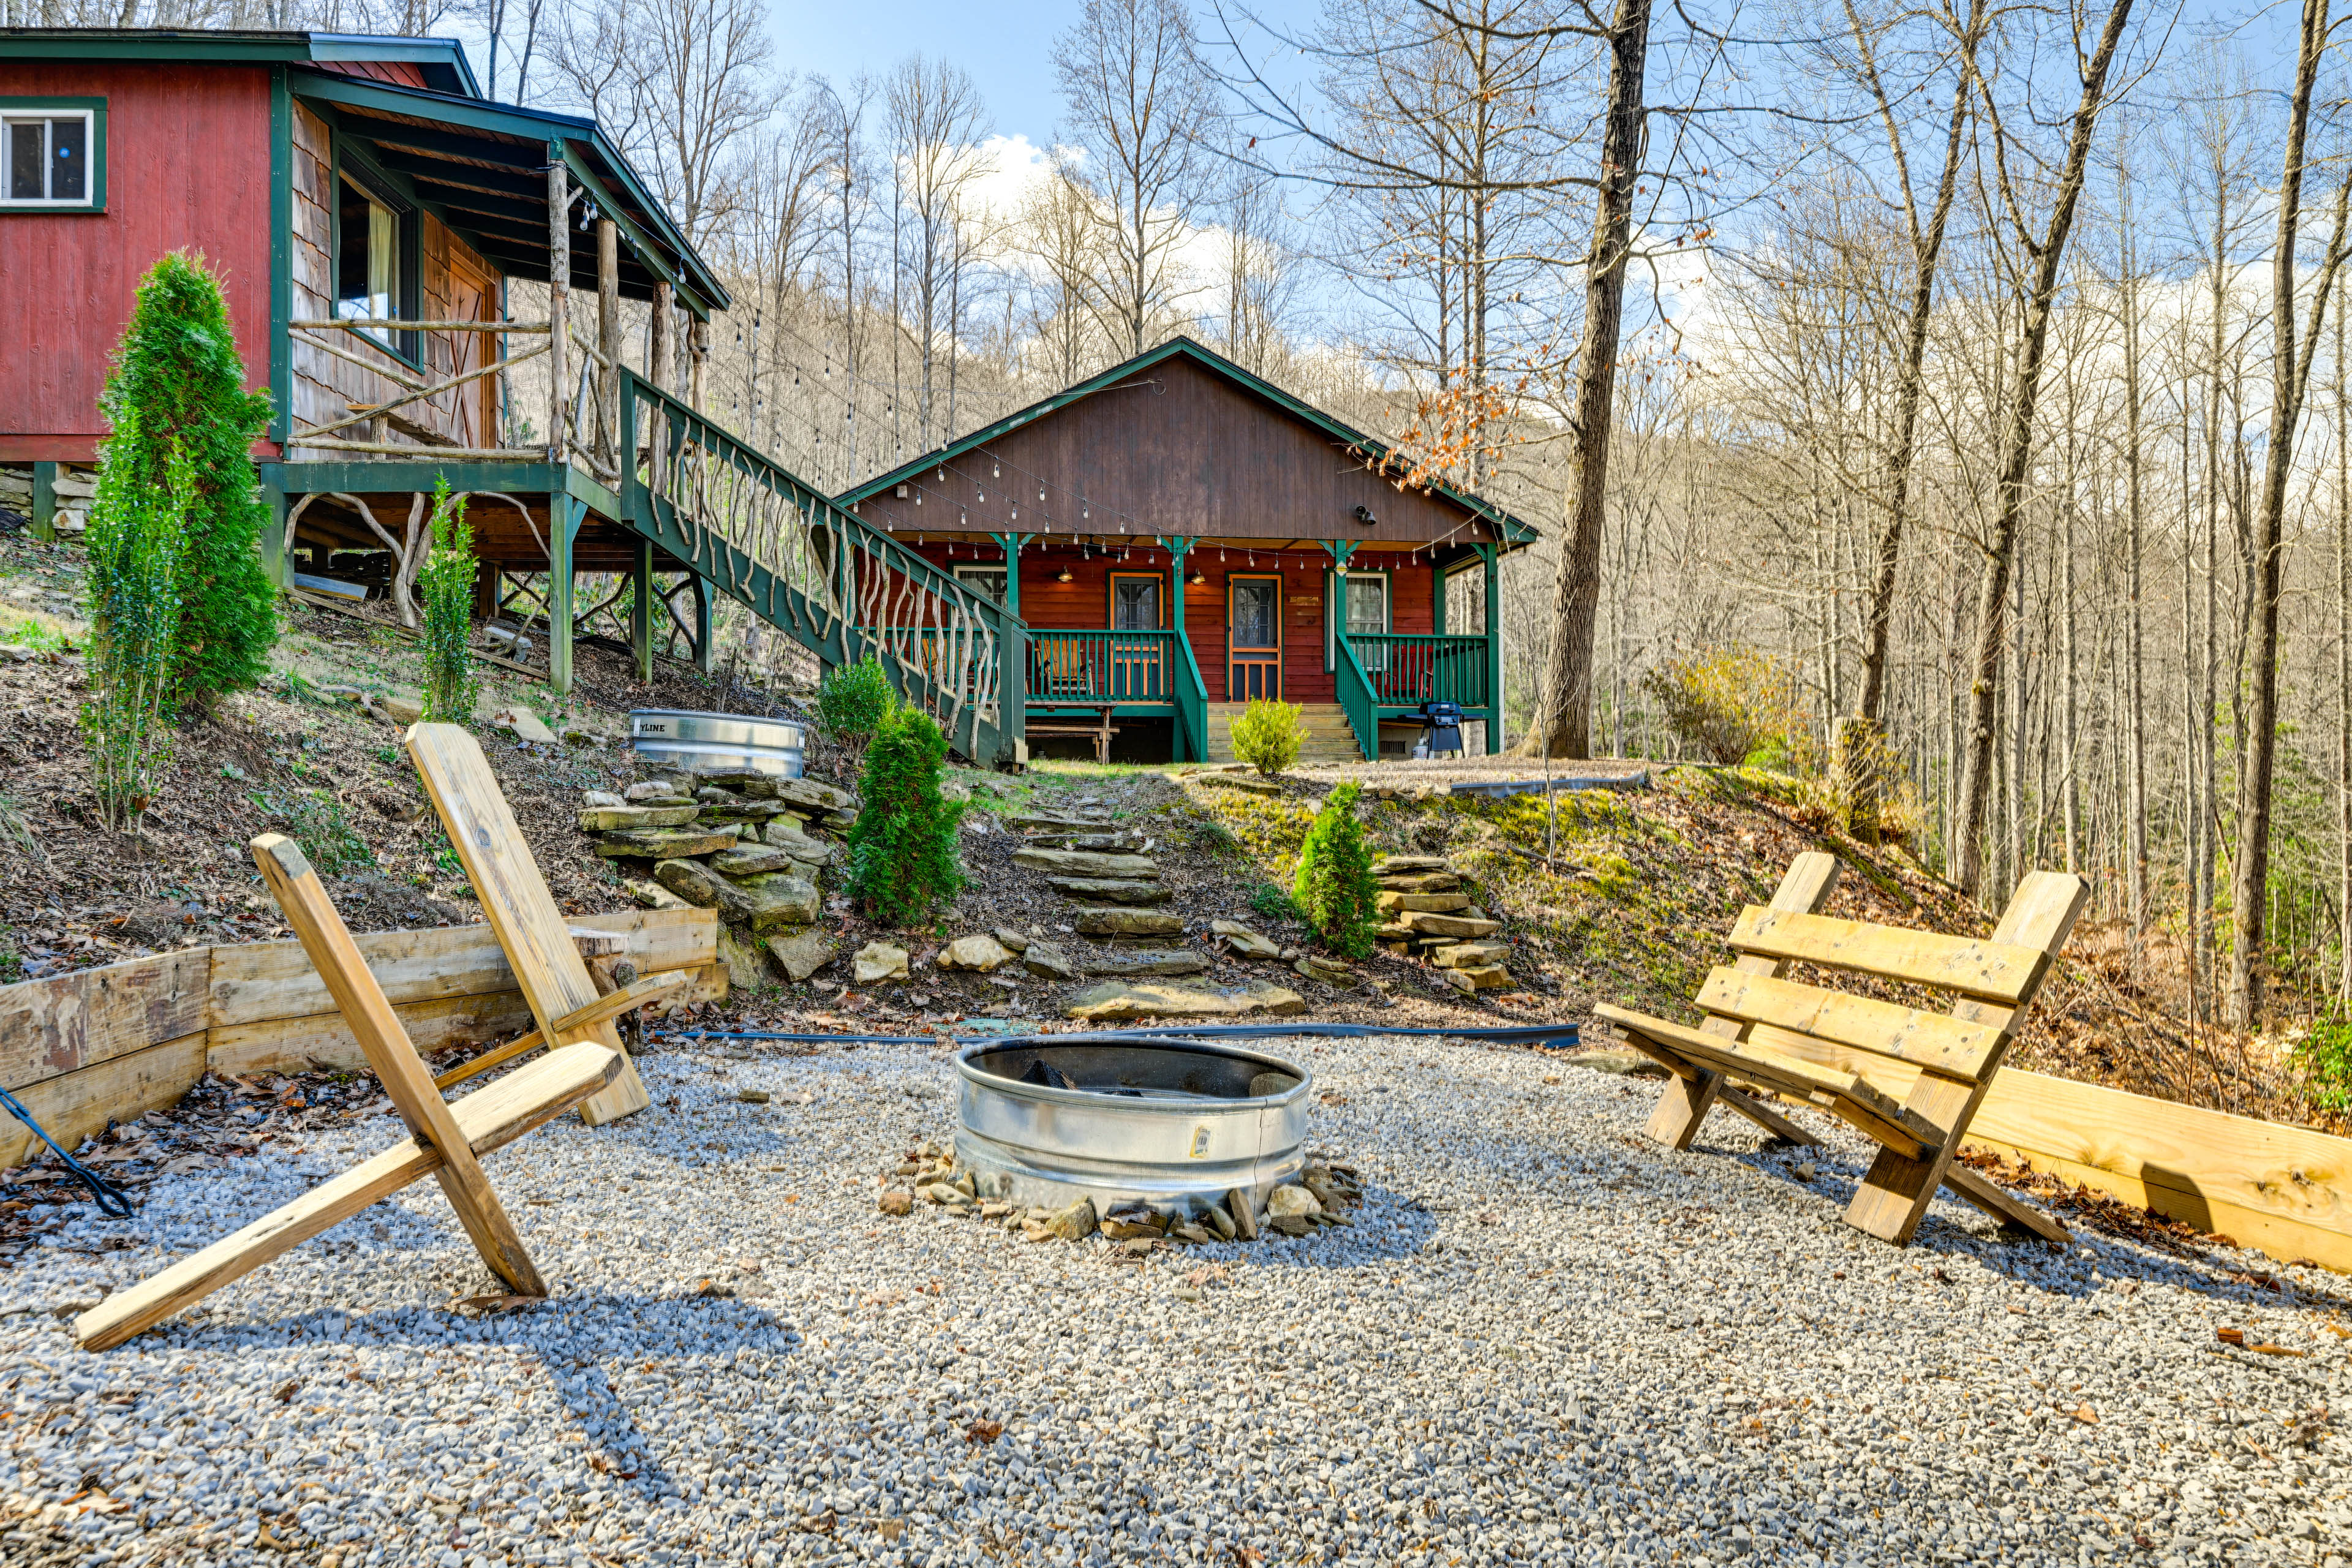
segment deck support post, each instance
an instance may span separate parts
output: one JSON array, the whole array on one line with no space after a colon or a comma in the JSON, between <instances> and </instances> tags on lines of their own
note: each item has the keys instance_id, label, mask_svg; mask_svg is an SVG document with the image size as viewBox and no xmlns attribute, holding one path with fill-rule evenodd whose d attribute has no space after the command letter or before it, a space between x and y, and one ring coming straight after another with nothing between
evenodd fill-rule
<instances>
[{"instance_id":1,"label":"deck support post","mask_svg":"<svg viewBox=\"0 0 2352 1568\"><path fill-rule=\"evenodd\" d=\"M654 595L651 542L638 535L635 542L632 569L632 603L630 623L631 640L639 681L649 685L653 677L652 604Z\"/></svg>"},{"instance_id":2,"label":"deck support post","mask_svg":"<svg viewBox=\"0 0 2352 1568\"><path fill-rule=\"evenodd\" d=\"M56 498L55 484L58 465L56 461L42 460L33 463L31 530L35 538L45 542L53 542L56 538Z\"/></svg>"},{"instance_id":3,"label":"deck support post","mask_svg":"<svg viewBox=\"0 0 2352 1568\"><path fill-rule=\"evenodd\" d=\"M1498 754L1503 751L1504 666L1498 564L1500 547L1496 544L1480 544L1474 546L1482 561L1485 594L1484 616L1488 704L1485 731L1486 754Z\"/></svg>"},{"instance_id":4,"label":"deck support post","mask_svg":"<svg viewBox=\"0 0 2352 1568\"><path fill-rule=\"evenodd\" d=\"M1441 637L1447 635L1447 616L1448 576L1446 567L1433 555L1432 572L1433 581L1433 633Z\"/></svg>"},{"instance_id":5,"label":"deck support post","mask_svg":"<svg viewBox=\"0 0 2352 1568\"><path fill-rule=\"evenodd\" d=\"M1189 671L1197 670L1197 658L1191 646L1187 623L1186 558L1200 542L1197 537L1169 536L1166 541L1171 555L1171 620L1183 662L1181 668L1171 670L1171 694L1177 705L1176 750L1201 754L1178 757L1179 761L1199 763L1207 761L1205 740L1207 721L1204 692L1194 693L1188 679Z\"/></svg>"},{"instance_id":6,"label":"deck support post","mask_svg":"<svg viewBox=\"0 0 2352 1568\"><path fill-rule=\"evenodd\" d=\"M259 486L264 504L268 507L270 521L263 531L258 542L265 572L270 580L281 588L290 588L293 584L285 536L289 498L282 481L265 478Z\"/></svg>"},{"instance_id":7,"label":"deck support post","mask_svg":"<svg viewBox=\"0 0 2352 1568\"><path fill-rule=\"evenodd\" d=\"M707 678L712 673L714 662L713 647L713 601L708 580L698 572L691 578L695 610L694 660L697 671Z\"/></svg>"},{"instance_id":8,"label":"deck support post","mask_svg":"<svg viewBox=\"0 0 2352 1568\"><path fill-rule=\"evenodd\" d=\"M596 227L598 281L598 352L604 358L597 374L597 448L612 460L616 473L625 473L627 465L620 449L618 395L622 348L618 285L618 226L609 216L600 213Z\"/></svg>"},{"instance_id":9,"label":"deck support post","mask_svg":"<svg viewBox=\"0 0 2352 1568\"><path fill-rule=\"evenodd\" d=\"M566 463L566 392L569 384L567 307L571 268L569 219L570 188L561 144L550 143L547 176L547 207L550 261L549 304L550 327L548 426L546 431L549 464L560 467Z\"/></svg>"},{"instance_id":10,"label":"deck support post","mask_svg":"<svg viewBox=\"0 0 2352 1568\"><path fill-rule=\"evenodd\" d=\"M568 695L573 681L573 542L585 516L586 503L562 492L550 496L550 517L549 675L550 689L558 696Z\"/></svg>"}]
</instances>

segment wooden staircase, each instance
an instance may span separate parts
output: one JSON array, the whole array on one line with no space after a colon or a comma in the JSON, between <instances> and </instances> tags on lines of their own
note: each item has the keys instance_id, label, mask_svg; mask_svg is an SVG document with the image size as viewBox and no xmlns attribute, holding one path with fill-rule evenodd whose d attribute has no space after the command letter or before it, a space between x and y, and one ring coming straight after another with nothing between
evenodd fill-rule
<instances>
[{"instance_id":1,"label":"wooden staircase","mask_svg":"<svg viewBox=\"0 0 2352 1568\"><path fill-rule=\"evenodd\" d=\"M1307 733L1298 761L1306 764L1361 762L1363 758L1342 708L1337 703L1302 705L1302 723ZM1207 708L1207 738L1210 762L1228 763L1239 760L1233 751L1229 725L1246 712L1245 703L1210 703Z\"/></svg>"}]
</instances>

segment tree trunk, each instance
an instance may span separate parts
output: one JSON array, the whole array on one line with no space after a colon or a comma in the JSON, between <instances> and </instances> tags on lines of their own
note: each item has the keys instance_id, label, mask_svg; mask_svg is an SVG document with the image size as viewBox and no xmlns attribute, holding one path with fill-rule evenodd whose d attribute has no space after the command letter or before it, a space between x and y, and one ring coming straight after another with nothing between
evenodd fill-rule
<instances>
[{"instance_id":1,"label":"tree trunk","mask_svg":"<svg viewBox=\"0 0 2352 1568\"><path fill-rule=\"evenodd\" d=\"M1564 527L1553 586L1554 620L1537 708L1520 750L1529 754L1580 758L1590 754L1593 644L1600 590L1600 563L1607 469L1634 186L1645 138L1644 84L1651 0L1618 0L1610 37L1611 68L1594 228L1586 267L1585 311L1570 437L1572 451Z\"/></svg>"},{"instance_id":2,"label":"tree trunk","mask_svg":"<svg viewBox=\"0 0 2352 1568\"><path fill-rule=\"evenodd\" d=\"M2006 605L2017 543L2030 498L2028 482L2036 405L2053 303L2107 77L2134 0L2115 0L2086 73L2050 222L2042 242L2026 241L2035 264L2021 326L2021 347L2005 400L1996 486L1996 515L1977 596L1966 768L1961 795L1958 886L1973 897L1983 886L1985 816L1990 790Z\"/></svg>"},{"instance_id":3,"label":"tree trunk","mask_svg":"<svg viewBox=\"0 0 2352 1568\"><path fill-rule=\"evenodd\" d=\"M2330 0L2305 0L2299 60L2284 163L2273 268L2273 384L2261 495L2252 545L2248 699L2238 841L2232 869L2232 940L2227 1004L2229 1020L2241 1030L2255 1027L2263 1002L2261 982L2278 712L2278 611L2284 553L2283 520L2294 440L2313 357L2342 252L2352 179L2339 186L2331 236L2313 297L2310 327L2299 339L2296 317L2296 270L2305 142L2315 84L2328 40Z\"/></svg>"}]
</instances>

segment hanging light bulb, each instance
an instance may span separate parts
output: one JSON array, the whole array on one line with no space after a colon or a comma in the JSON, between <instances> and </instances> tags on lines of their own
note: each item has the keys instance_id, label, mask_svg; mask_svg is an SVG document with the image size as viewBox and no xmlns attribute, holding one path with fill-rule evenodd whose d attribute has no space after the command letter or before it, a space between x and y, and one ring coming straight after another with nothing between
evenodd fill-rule
<instances>
[{"instance_id":1,"label":"hanging light bulb","mask_svg":"<svg viewBox=\"0 0 2352 1568\"><path fill-rule=\"evenodd\" d=\"M1082 521L1090 518L1090 508L1082 502Z\"/></svg>"},{"instance_id":2,"label":"hanging light bulb","mask_svg":"<svg viewBox=\"0 0 2352 1568\"><path fill-rule=\"evenodd\" d=\"M936 476L938 482L944 484L945 479L944 467L938 469Z\"/></svg>"},{"instance_id":3,"label":"hanging light bulb","mask_svg":"<svg viewBox=\"0 0 2352 1568\"><path fill-rule=\"evenodd\" d=\"M1016 506L1009 510L1010 521L1017 522L1018 517L1018 510Z\"/></svg>"},{"instance_id":4,"label":"hanging light bulb","mask_svg":"<svg viewBox=\"0 0 2352 1568\"><path fill-rule=\"evenodd\" d=\"M1223 547L1220 547L1219 555L1219 560L1221 564L1224 563L1226 560L1226 554Z\"/></svg>"},{"instance_id":5,"label":"hanging light bulb","mask_svg":"<svg viewBox=\"0 0 2352 1568\"><path fill-rule=\"evenodd\" d=\"M976 490L976 494L977 500L980 504L985 504L985 497L984 490Z\"/></svg>"},{"instance_id":6,"label":"hanging light bulb","mask_svg":"<svg viewBox=\"0 0 2352 1568\"><path fill-rule=\"evenodd\" d=\"M1041 504L1045 502L1046 499L1045 489L1041 482L1038 491L1037 499Z\"/></svg>"},{"instance_id":7,"label":"hanging light bulb","mask_svg":"<svg viewBox=\"0 0 2352 1568\"><path fill-rule=\"evenodd\" d=\"M914 500L915 505L919 507L923 504L923 492L919 489L915 491Z\"/></svg>"},{"instance_id":8,"label":"hanging light bulb","mask_svg":"<svg viewBox=\"0 0 2352 1568\"><path fill-rule=\"evenodd\" d=\"M1001 478L1001 466L992 459L992 478Z\"/></svg>"}]
</instances>

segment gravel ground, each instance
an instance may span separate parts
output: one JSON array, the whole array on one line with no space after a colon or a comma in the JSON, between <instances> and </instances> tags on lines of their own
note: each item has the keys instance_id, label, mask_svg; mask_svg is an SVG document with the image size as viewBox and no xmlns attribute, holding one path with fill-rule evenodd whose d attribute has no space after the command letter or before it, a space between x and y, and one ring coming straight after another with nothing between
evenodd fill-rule
<instances>
[{"instance_id":1,"label":"gravel ground","mask_svg":"<svg viewBox=\"0 0 2352 1568\"><path fill-rule=\"evenodd\" d=\"M2272 1289L2240 1254L2180 1258L2092 1234L2065 1250L1998 1239L1974 1211L1940 1205L1906 1253L1855 1237L1837 1220L1863 1148L1765 1152L1727 1116L1699 1152L1675 1156L1640 1136L1654 1086L1576 1070L1545 1055L1392 1040L1300 1045L1319 1078L1313 1141L1363 1170L1368 1201L1348 1230L1114 1264L1108 1245L1031 1245L930 1210L894 1221L875 1213L876 1174L913 1141L948 1132L950 1068L926 1053L859 1048L804 1057L656 1053L644 1062L658 1110L596 1132L567 1119L492 1157L488 1166L559 1298L508 1313L454 1302L493 1289L431 1182L420 1184L118 1352L80 1353L58 1314L262 1213L394 1134L388 1117L152 1187L136 1222L68 1226L0 1281L0 1563L2333 1563L2348 1513L2341 1447L2320 1411L2339 1405L2347 1351L2329 1276L2292 1269ZM2221 1342L2221 1327L2306 1354L2261 1355Z\"/></svg>"}]
</instances>

